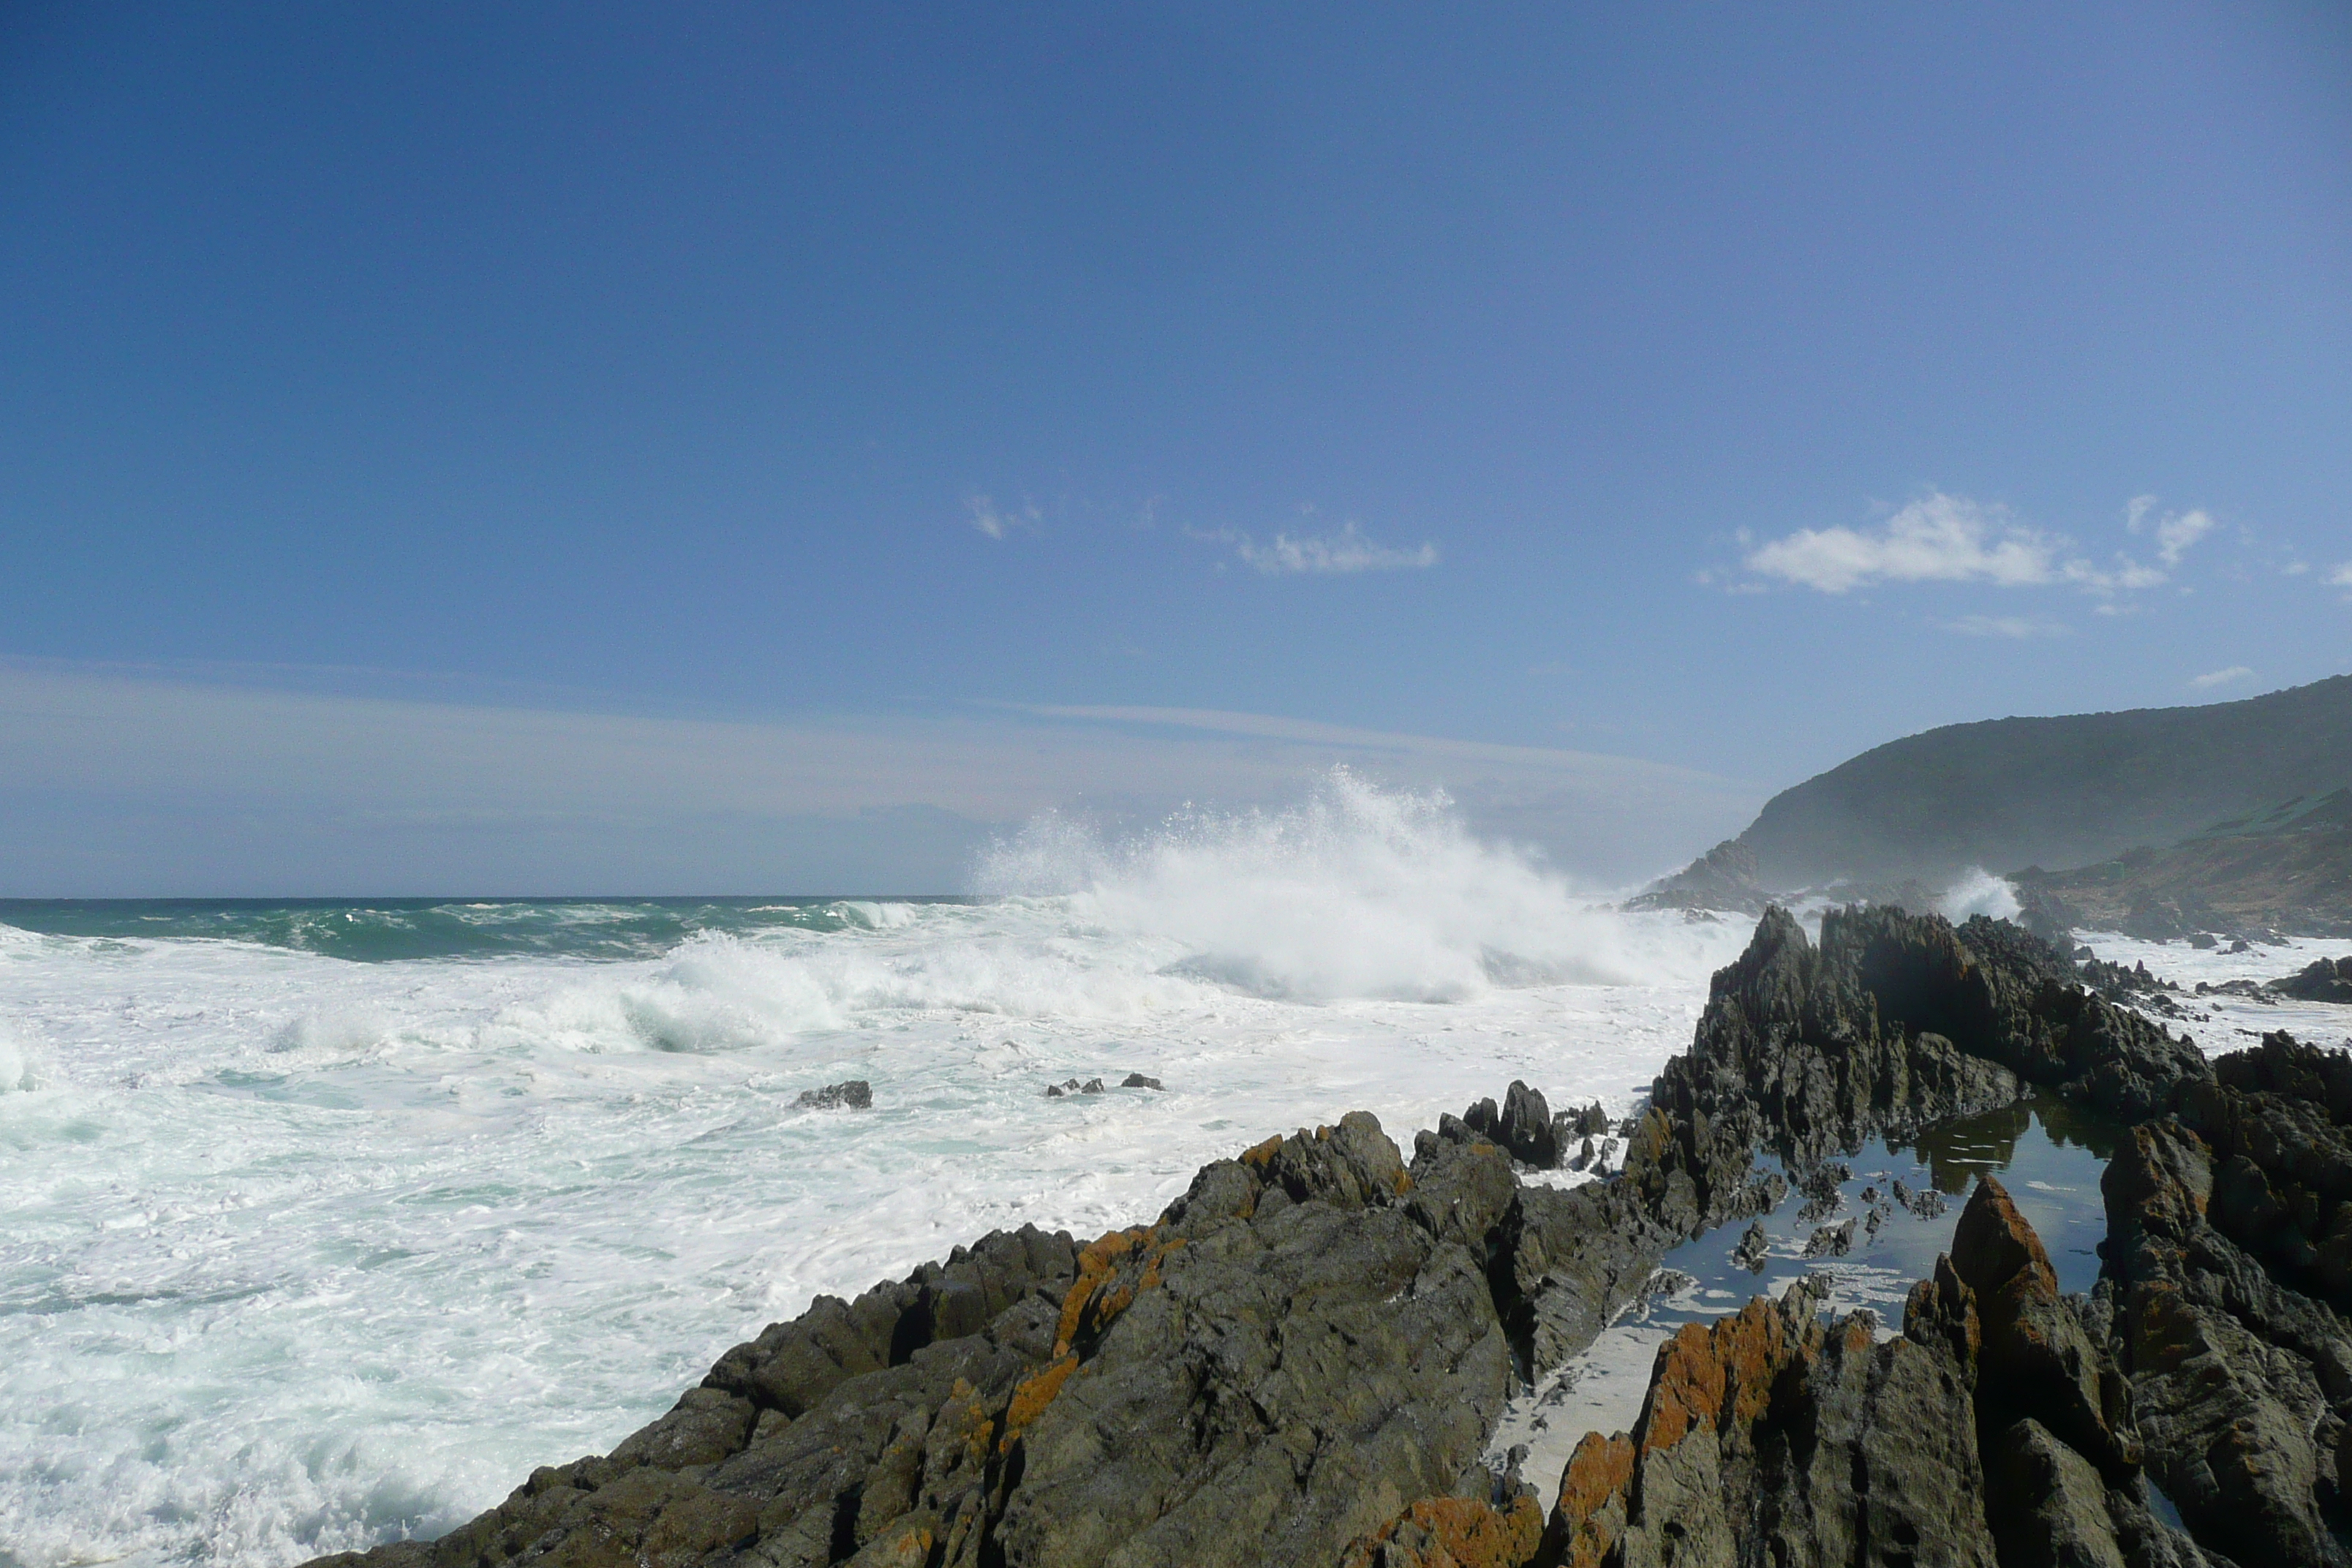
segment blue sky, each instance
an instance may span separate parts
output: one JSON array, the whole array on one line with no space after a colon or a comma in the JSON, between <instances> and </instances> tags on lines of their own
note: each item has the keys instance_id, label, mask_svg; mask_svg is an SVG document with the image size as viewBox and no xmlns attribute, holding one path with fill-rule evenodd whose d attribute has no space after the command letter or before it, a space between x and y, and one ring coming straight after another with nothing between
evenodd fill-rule
<instances>
[{"instance_id":1,"label":"blue sky","mask_svg":"<svg viewBox=\"0 0 2352 1568\"><path fill-rule=\"evenodd\" d=\"M1061 800L1268 799L1332 757L1461 793L1475 815L1601 877L1636 876L1738 826L1762 795L1891 736L1956 720L2221 700L2343 671L2352 637L2352 25L2340 5L1407 7L74 6L29 4L0 18L0 893L434 890L492 872L509 889L944 886L973 833ZM582 788L676 746L680 780L825 757L831 786L779 784L751 803L681 783L532 818L530 739L561 721ZM908 810L937 814L930 840L843 826ZM1646 826L1594 806L1638 773ZM449 817L385 818L435 790ZM887 767L853 733L914 748Z\"/></svg>"}]
</instances>

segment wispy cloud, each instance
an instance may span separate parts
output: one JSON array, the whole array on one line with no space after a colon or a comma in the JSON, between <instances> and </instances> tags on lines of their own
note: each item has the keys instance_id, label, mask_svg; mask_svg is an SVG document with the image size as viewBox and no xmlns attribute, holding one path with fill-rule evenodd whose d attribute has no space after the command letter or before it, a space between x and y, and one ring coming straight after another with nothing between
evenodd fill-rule
<instances>
[{"instance_id":1,"label":"wispy cloud","mask_svg":"<svg viewBox=\"0 0 2352 1568\"><path fill-rule=\"evenodd\" d=\"M2329 585L2352 589L2352 561L2337 564L2330 570L2326 581Z\"/></svg>"},{"instance_id":2,"label":"wispy cloud","mask_svg":"<svg viewBox=\"0 0 2352 1568\"><path fill-rule=\"evenodd\" d=\"M1235 558L1264 575L1343 574L1432 568L1441 561L1437 546L1426 541L1414 549L1383 545L1366 536L1352 520L1335 531L1319 533L1279 531L1263 544L1249 532L1229 528L1208 530L1186 527L1182 531L1187 538L1229 547Z\"/></svg>"},{"instance_id":3,"label":"wispy cloud","mask_svg":"<svg viewBox=\"0 0 2352 1568\"><path fill-rule=\"evenodd\" d=\"M2189 684L2200 690L2210 689L2251 678L2255 674L2252 668L2242 666L2235 666L2194 677Z\"/></svg>"},{"instance_id":4,"label":"wispy cloud","mask_svg":"<svg viewBox=\"0 0 2352 1568\"><path fill-rule=\"evenodd\" d=\"M2069 538L2024 524L2006 507L1937 491L1911 501L1876 528L1803 529L1748 550L1742 562L1752 574L1837 595L1879 584L1955 583L2013 588L2068 585L2103 596L2150 588L2168 581L2168 569L2215 525L2201 510L2146 521L2154 498L2136 498L2126 510L2127 529L2153 528L2161 565L2151 565L2119 553L2105 566L2082 554Z\"/></svg>"},{"instance_id":5,"label":"wispy cloud","mask_svg":"<svg viewBox=\"0 0 2352 1568\"><path fill-rule=\"evenodd\" d=\"M1020 508L1000 507L988 495L976 493L968 497L966 502L971 522L977 531L992 540L1002 540L1015 530L1035 531L1043 523L1043 511L1033 502L1025 502Z\"/></svg>"},{"instance_id":6,"label":"wispy cloud","mask_svg":"<svg viewBox=\"0 0 2352 1568\"><path fill-rule=\"evenodd\" d=\"M2177 567L2187 551L2212 531L2216 523L2203 510L2193 510L2185 513L2163 512L2149 521L2159 499L2150 494L2135 497L2126 506L2126 531L2136 536L2148 531L2157 542L2158 559L2166 568Z\"/></svg>"},{"instance_id":7,"label":"wispy cloud","mask_svg":"<svg viewBox=\"0 0 2352 1568\"><path fill-rule=\"evenodd\" d=\"M1241 560L1263 574L1344 574L1387 571L1428 569L1437 564L1440 558L1435 544L1424 542L1416 548L1399 548L1377 543L1364 535L1351 521L1335 533L1317 534L1277 532L1269 542L1261 545L1245 534L1234 537L1234 552Z\"/></svg>"},{"instance_id":8,"label":"wispy cloud","mask_svg":"<svg viewBox=\"0 0 2352 1568\"><path fill-rule=\"evenodd\" d=\"M2025 639L2065 635L2070 628L2060 623L2024 617L1969 615L1942 624L1947 629L1969 636Z\"/></svg>"}]
</instances>

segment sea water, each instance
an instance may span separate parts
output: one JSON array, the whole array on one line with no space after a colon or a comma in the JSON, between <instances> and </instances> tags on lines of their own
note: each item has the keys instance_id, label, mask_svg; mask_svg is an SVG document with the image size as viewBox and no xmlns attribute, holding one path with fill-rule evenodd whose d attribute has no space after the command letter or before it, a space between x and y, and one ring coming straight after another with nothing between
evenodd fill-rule
<instances>
[{"instance_id":1,"label":"sea water","mask_svg":"<svg viewBox=\"0 0 2352 1568\"><path fill-rule=\"evenodd\" d=\"M500 1499L534 1467L602 1450L670 1405L726 1347L826 1293L852 1294L995 1227L1034 1223L1086 1236L1151 1218L1203 1163L1279 1132L1367 1108L1399 1139L1521 1078L1562 1105L1597 1100L1622 1116L1693 1031L1711 971L1738 954L1752 922L1616 914L1518 854L1472 839L1439 799L1384 794L1338 778L1292 813L1184 817L1143 838L1107 843L1072 822L1044 821L975 871L986 897L961 901L531 901L5 906L0 926L0 1563L268 1563L446 1529ZM803 1109L801 1092L853 1077L872 1083L871 1110ZM1071 1078L1110 1085L1101 1095L1045 1095ZM1165 1089L1118 1088L1134 1071Z\"/></svg>"}]
</instances>

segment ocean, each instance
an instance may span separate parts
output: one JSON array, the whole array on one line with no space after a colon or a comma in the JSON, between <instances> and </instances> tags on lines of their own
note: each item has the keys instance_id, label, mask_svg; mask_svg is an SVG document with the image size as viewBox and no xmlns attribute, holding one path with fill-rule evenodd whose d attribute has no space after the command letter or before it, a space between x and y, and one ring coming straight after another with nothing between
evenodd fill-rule
<instances>
[{"instance_id":1,"label":"ocean","mask_svg":"<svg viewBox=\"0 0 2352 1568\"><path fill-rule=\"evenodd\" d=\"M995 1227L1031 1222L1087 1236L1152 1217L1202 1163L1284 1131L1370 1109L1398 1139L1522 1078L1553 1100L1627 1112L1696 1022L1709 974L1744 945L1751 922L1622 912L1520 853L1473 838L1442 797L1385 793L1339 776L1294 812L1184 817L1118 841L1049 817L973 868L978 896L950 900L457 900L0 903L0 1563L269 1563L446 1529L501 1498L534 1467L603 1450L668 1405L725 1348L826 1292L847 1296ZM2101 952L2194 978L2285 973L2306 954L2235 958L2115 942ZM2343 1012L2228 1002L2192 1026L2216 1049L2249 1022L2325 1032ZM801 1094L853 1077L872 1084L870 1110L805 1108ZM1074 1078L1105 1092L1046 1096Z\"/></svg>"}]
</instances>

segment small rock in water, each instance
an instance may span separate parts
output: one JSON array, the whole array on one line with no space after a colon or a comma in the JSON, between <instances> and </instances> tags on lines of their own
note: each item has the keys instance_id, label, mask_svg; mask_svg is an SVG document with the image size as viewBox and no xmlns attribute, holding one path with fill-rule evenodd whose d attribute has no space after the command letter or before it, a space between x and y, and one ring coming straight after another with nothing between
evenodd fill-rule
<instances>
[{"instance_id":1,"label":"small rock in water","mask_svg":"<svg viewBox=\"0 0 2352 1568\"><path fill-rule=\"evenodd\" d=\"M1760 1222L1751 1222L1732 1255L1732 1262L1754 1273L1760 1273L1766 1264L1770 1238Z\"/></svg>"},{"instance_id":2,"label":"small rock in water","mask_svg":"<svg viewBox=\"0 0 2352 1568\"><path fill-rule=\"evenodd\" d=\"M1921 1219L1931 1219L1938 1217L1947 1212L1948 1205L1944 1195L1934 1188L1918 1191L1910 1207L1913 1214Z\"/></svg>"},{"instance_id":3,"label":"small rock in water","mask_svg":"<svg viewBox=\"0 0 2352 1568\"><path fill-rule=\"evenodd\" d=\"M1137 1088L1159 1090L1163 1089L1163 1085L1160 1079L1144 1075L1139 1072L1131 1072L1122 1082L1120 1087L1133 1089Z\"/></svg>"},{"instance_id":4,"label":"small rock in water","mask_svg":"<svg viewBox=\"0 0 2352 1568\"><path fill-rule=\"evenodd\" d=\"M1855 1226L1852 1217L1836 1226L1823 1226L1815 1229L1805 1247L1803 1256L1808 1258L1845 1256L1851 1251Z\"/></svg>"},{"instance_id":5,"label":"small rock in water","mask_svg":"<svg viewBox=\"0 0 2352 1568\"><path fill-rule=\"evenodd\" d=\"M1101 1079L1097 1078L1087 1080L1077 1091L1087 1095L1097 1095L1105 1092L1105 1087Z\"/></svg>"},{"instance_id":6,"label":"small rock in water","mask_svg":"<svg viewBox=\"0 0 2352 1568\"><path fill-rule=\"evenodd\" d=\"M1581 1171L1588 1167L1595 1157L1596 1146L1592 1137L1587 1136L1582 1139L1580 1150L1570 1161L1569 1169Z\"/></svg>"},{"instance_id":7,"label":"small rock in water","mask_svg":"<svg viewBox=\"0 0 2352 1568\"><path fill-rule=\"evenodd\" d=\"M1065 1097L1066 1092L1060 1085L1049 1084L1045 1090L1045 1098L1056 1098Z\"/></svg>"},{"instance_id":8,"label":"small rock in water","mask_svg":"<svg viewBox=\"0 0 2352 1568\"><path fill-rule=\"evenodd\" d=\"M797 1106L826 1109L846 1107L856 1109L870 1109L872 1104L870 1084L866 1080L846 1080L817 1089L802 1091L796 1102Z\"/></svg>"}]
</instances>

